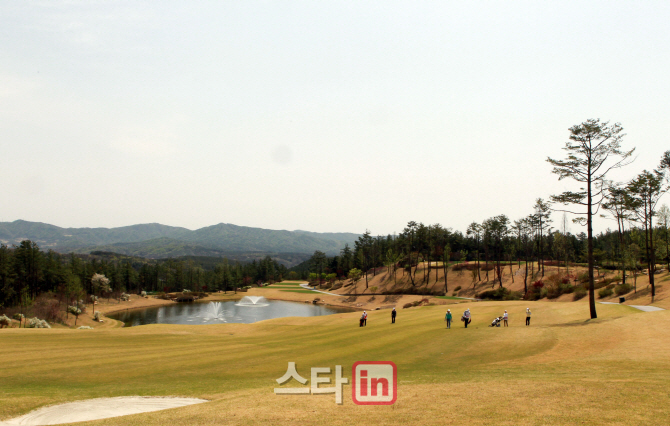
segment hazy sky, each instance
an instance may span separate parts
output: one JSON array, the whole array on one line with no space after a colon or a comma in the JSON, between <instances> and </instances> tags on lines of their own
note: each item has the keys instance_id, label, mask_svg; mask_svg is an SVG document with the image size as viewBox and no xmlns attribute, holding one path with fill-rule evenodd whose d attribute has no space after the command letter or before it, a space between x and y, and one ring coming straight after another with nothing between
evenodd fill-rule
<instances>
[{"instance_id":1,"label":"hazy sky","mask_svg":"<svg viewBox=\"0 0 670 426\"><path fill-rule=\"evenodd\" d=\"M393 233L412 220L443 225L464 231L468 223L504 213L514 220L529 214L535 199L577 187L570 181L558 181L545 157L562 157L569 127L594 117L621 123L625 130L624 148L637 147L638 159L612 178L626 181L644 169L654 168L670 145L670 2L560 1L434 1L308 1L237 1L2 1L0 7L0 221L29 220L70 227L109 227L155 222L193 229L222 222L273 229Z\"/></svg>"}]
</instances>

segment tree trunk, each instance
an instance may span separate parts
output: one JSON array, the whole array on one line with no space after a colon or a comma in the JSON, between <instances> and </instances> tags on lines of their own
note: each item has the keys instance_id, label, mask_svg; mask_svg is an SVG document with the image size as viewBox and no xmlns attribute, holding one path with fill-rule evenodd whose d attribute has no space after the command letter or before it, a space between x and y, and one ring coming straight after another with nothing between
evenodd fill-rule
<instances>
[{"instance_id":1,"label":"tree trunk","mask_svg":"<svg viewBox=\"0 0 670 426\"><path fill-rule=\"evenodd\" d=\"M655 271L655 254L653 236L653 214L651 200L649 200L649 251L648 264L649 282L651 286L651 302L654 303L655 291L655 279L654 275Z\"/></svg>"},{"instance_id":2,"label":"tree trunk","mask_svg":"<svg viewBox=\"0 0 670 426\"><path fill-rule=\"evenodd\" d=\"M589 161L588 171L587 188L587 257L589 281L589 306L591 319L597 318L595 302L594 283L594 270L593 247L592 213L592 199L591 176L591 166Z\"/></svg>"},{"instance_id":3,"label":"tree trunk","mask_svg":"<svg viewBox=\"0 0 670 426\"><path fill-rule=\"evenodd\" d=\"M524 283L524 297L527 293L527 287L528 269L528 258L526 255L525 262Z\"/></svg>"}]
</instances>

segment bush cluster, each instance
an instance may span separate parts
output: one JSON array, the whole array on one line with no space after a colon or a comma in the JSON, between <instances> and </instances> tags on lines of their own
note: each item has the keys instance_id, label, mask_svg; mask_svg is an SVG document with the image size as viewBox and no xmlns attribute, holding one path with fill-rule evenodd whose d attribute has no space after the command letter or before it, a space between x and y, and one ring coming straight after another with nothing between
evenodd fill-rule
<instances>
[{"instance_id":1,"label":"bush cluster","mask_svg":"<svg viewBox=\"0 0 670 426\"><path fill-rule=\"evenodd\" d=\"M476 297L480 299L495 300L520 300L522 295L518 292L514 292L507 289L503 287L494 290L490 290L479 293Z\"/></svg>"},{"instance_id":2,"label":"bush cluster","mask_svg":"<svg viewBox=\"0 0 670 426\"><path fill-rule=\"evenodd\" d=\"M626 283L627 284L623 284L616 286L615 291L615 292L617 296L621 296L628 293L632 290L632 286L630 284Z\"/></svg>"},{"instance_id":3,"label":"bush cluster","mask_svg":"<svg viewBox=\"0 0 670 426\"><path fill-rule=\"evenodd\" d=\"M606 287L602 288L598 291L599 298L605 298L610 297L613 293L613 292L612 288Z\"/></svg>"},{"instance_id":4,"label":"bush cluster","mask_svg":"<svg viewBox=\"0 0 670 426\"><path fill-rule=\"evenodd\" d=\"M575 301L579 300L583 298L587 295L587 290L583 287L579 286L581 287L578 287L574 290L573 299Z\"/></svg>"},{"instance_id":5,"label":"bush cluster","mask_svg":"<svg viewBox=\"0 0 670 426\"><path fill-rule=\"evenodd\" d=\"M36 318L29 319L27 323L27 328L51 328L47 321L43 320L38 319L40 318L34 317Z\"/></svg>"}]
</instances>

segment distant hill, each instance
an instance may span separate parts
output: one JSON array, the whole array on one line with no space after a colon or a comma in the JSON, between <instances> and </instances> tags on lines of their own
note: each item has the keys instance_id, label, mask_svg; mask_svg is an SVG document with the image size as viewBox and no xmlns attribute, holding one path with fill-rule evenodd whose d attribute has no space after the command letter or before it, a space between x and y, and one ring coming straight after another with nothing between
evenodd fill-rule
<instances>
[{"instance_id":1,"label":"distant hill","mask_svg":"<svg viewBox=\"0 0 670 426\"><path fill-rule=\"evenodd\" d=\"M108 251L127 255L154 258L189 256L224 257L234 258L243 253L248 259L268 255L288 254L286 264L291 264L318 250L330 255L337 254L348 242L351 247L359 235L351 233L319 233L304 231L269 230L221 223L192 231L185 228L168 226L155 223L113 228L63 228L48 224L19 220L12 222L0 222L0 243L8 245L17 244L26 239L37 242L41 248L62 252L88 253L92 251Z\"/></svg>"}]
</instances>

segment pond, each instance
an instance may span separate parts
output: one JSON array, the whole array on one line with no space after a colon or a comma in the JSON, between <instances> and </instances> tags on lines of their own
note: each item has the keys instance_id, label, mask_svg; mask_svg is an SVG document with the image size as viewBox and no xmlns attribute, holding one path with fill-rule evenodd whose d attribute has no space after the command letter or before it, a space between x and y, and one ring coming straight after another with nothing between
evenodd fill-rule
<instances>
[{"instance_id":1,"label":"pond","mask_svg":"<svg viewBox=\"0 0 670 426\"><path fill-rule=\"evenodd\" d=\"M132 310L109 314L110 318L124 322L126 327L150 324L194 324L249 323L275 318L295 316L303 317L329 315L339 313L354 312L354 309L283 301L267 300L262 297L248 296L239 301L212 302L178 303L171 305Z\"/></svg>"}]
</instances>

